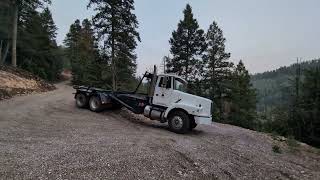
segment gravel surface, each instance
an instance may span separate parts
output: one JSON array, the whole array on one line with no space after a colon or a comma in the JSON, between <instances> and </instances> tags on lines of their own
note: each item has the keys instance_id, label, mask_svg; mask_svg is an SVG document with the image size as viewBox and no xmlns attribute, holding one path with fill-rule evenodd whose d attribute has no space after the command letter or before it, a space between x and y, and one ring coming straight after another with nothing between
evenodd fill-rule
<instances>
[{"instance_id":1,"label":"gravel surface","mask_svg":"<svg viewBox=\"0 0 320 180\"><path fill-rule=\"evenodd\" d=\"M113 111L107 111L99 114L75 107L71 87L63 83L57 85L57 90L41 94L18 97L0 102L0 179L320 179L320 158L318 150L302 144L294 150L286 146L286 143L274 140L268 135L232 126L215 123L211 126L201 126L189 134L179 135L168 131L166 125L147 120L139 116L134 116L125 110ZM275 144L281 147L282 153L278 154L273 152L271 147Z\"/></svg>"}]
</instances>

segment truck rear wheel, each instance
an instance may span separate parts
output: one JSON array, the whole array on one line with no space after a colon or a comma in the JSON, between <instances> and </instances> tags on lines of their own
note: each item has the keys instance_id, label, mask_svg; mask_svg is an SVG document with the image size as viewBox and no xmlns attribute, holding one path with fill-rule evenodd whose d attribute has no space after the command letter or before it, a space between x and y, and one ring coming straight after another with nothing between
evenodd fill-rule
<instances>
[{"instance_id":1,"label":"truck rear wheel","mask_svg":"<svg viewBox=\"0 0 320 180\"><path fill-rule=\"evenodd\" d=\"M88 98L82 93L77 93L75 99L76 97L76 106L80 108L86 108L88 105Z\"/></svg>"},{"instance_id":2,"label":"truck rear wheel","mask_svg":"<svg viewBox=\"0 0 320 180\"><path fill-rule=\"evenodd\" d=\"M171 113L170 113L168 121L169 126L170 130L171 130L176 133L182 134L187 133L190 127L190 122L189 117L185 112L181 111L175 111Z\"/></svg>"},{"instance_id":3,"label":"truck rear wheel","mask_svg":"<svg viewBox=\"0 0 320 180\"><path fill-rule=\"evenodd\" d=\"M89 107L91 111L95 112L99 112L103 110L103 106L101 101L99 97L95 96L91 96L89 102Z\"/></svg>"}]
</instances>

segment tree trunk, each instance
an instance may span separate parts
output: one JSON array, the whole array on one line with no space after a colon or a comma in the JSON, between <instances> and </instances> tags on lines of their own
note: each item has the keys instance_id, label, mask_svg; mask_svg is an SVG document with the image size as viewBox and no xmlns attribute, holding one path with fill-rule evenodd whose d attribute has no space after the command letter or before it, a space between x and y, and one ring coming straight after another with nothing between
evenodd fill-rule
<instances>
[{"instance_id":1,"label":"tree trunk","mask_svg":"<svg viewBox=\"0 0 320 180\"><path fill-rule=\"evenodd\" d=\"M219 111L220 116L220 120L224 120L224 115L223 117L224 111L224 103L222 91L221 87L219 85L219 93L220 107L219 109L220 113Z\"/></svg>"},{"instance_id":2,"label":"tree trunk","mask_svg":"<svg viewBox=\"0 0 320 180\"><path fill-rule=\"evenodd\" d=\"M112 27L111 32L112 30L111 34L112 42L111 47L112 45L111 49L111 53L112 69L112 82L113 86L112 84L113 91L116 91L117 89L116 75L116 71L115 54L115 40L114 33L115 35L114 30L115 32L114 25L114 14L112 11L112 21L111 25Z\"/></svg>"},{"instance_id":3,"label":"tree trunk","mask_svg":"<svg viewBox=\"0 0 320 180\"><path fill-rule=\"evenodd\" d=\"M111 87L113 87L113 91L116 91L117 90L116 75L116 69L115 60L114 56L115 58L114 51L114 38L112 41L112 52L111 56L112 60L112 82L113 86Z\"/></svg>"},{"instance_id":4,"label":"tree trunk","mask_svg":"<svg viewBox=\"0 0 320 180\"><path fill-rule=\"evenodd\" d=\"M4 63L7 58L8 52L9 52L10 44L8 41L6 48L4 50L4 54L3 54L1 58L0 56L1 62L0 60L0 64L4 64Z\"/></svg>"},{"instance_id":5,"label":"tree trunk","mask_svg":"<svg viewBox=\"0 0 320 180\"><path fill-rule=\"evenodd\" d=\"M2 53L3 41L1 39L0 46L0 64L4 64L2 62Z\"/></svg>"},{"instance_id":6,"label":"tree trunk","mask_svg":"<svg viewBox=\"0 0 320 180\"><path fill-rule=\"evenodd\" d=\"M16 56L16 52L17 38L17 34L18 18L18 6L16 2L14 5L14 8L13 26L12 37L12 61L11 59L12 66L16 67L17 65Z\"/></svg>"},{"instance_id":7,"label":"tree trunk","mask_svg":"<svg viewBox=\"0 0 320 180\"><path fill-rule=\"evenodd\" d=\"M185 69L185 80L187 81L190 79L188 78L189 72L188 73L189 66L189 55L190 57L189 52L189 41L190 35L189 31L190 33L189 29L187 33L188 34L187 45L186 50L187 58L186 56Z\"/></svg>"}]
</instances>

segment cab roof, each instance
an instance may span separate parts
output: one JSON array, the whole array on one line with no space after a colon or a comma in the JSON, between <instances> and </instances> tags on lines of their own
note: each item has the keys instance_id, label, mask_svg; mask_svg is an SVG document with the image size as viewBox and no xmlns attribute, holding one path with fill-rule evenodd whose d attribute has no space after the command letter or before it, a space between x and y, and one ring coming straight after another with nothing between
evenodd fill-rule
<instances>
[{"instance_id":1,"label":"cab roof","mask_svg":"<svg viewBox=\"0 0 320 180\"><path fill-rule=\"evenodd\" d=\"M186 83L188 82L180 76L179 76L175 74L169 74L171 73L163 74L164 73L157 75L159 76L168 76L177 78L182 80Z\"/></svg>"}]
</instances>

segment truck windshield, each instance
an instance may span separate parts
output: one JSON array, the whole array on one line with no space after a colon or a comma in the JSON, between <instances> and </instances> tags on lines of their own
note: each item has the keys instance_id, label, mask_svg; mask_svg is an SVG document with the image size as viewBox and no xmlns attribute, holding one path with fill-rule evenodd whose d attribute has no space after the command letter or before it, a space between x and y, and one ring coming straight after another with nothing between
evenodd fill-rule
<instances>
[{"instance_id":1,"label":"truck windshield","mask_svg":"<svg viewBox=\"0 0 320 180\"><path fill-rule=\"evenodd\" d=\"M180 79L176 78L175 77L174 85L174 89L177 90L184 92L187 92L187 83Z\"/></svg>"}]
</instances>

